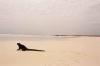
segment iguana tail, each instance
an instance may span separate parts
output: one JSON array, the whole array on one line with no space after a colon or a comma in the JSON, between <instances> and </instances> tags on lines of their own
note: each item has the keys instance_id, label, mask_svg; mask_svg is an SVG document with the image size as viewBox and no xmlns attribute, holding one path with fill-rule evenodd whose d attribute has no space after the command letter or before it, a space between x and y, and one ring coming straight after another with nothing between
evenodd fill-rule
<instances>
[{"instance_id":1,"label":"iguana tail","mask_svg":"<svg viewBox=\"0 0 100 66\"><path fill-rule=\"evenodd\" d=\"M28 49L25 51L43 51L44 52L46 50L42 50L34 49Z\"/></svg>"}]
</instances>

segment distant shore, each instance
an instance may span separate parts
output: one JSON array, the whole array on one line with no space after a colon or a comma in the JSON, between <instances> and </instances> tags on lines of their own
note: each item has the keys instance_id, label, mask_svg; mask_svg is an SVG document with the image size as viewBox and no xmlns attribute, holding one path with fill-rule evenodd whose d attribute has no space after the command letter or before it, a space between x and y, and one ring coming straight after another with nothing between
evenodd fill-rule
<instances>
[{"instance_id":1,"label":"distant shore","mask_svg":"<svg viewBox=\"0 0 100 66\"><path fill-rule=\"evenodd\" d=\"M52 35L55 36L84 36L95 37L100 37L100 35Z\"/></svg>"}]
</instances>

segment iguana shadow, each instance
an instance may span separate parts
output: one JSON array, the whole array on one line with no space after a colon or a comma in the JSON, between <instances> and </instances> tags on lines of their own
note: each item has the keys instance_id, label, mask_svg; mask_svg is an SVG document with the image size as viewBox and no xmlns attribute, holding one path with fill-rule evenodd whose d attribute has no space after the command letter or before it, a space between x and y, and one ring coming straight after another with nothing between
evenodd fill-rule
<instances>
[{"instance_id":1,"label":"iguana shadow","mask_svg":"<svg viewBox=\"0 0 100 66\"><path fill-rule=\"evenodd\" d=\"M44 50L32 49L27 48L26 46L20 43L17 43L17 44L19 48L16 50L28 51L46 51Z\"/></svg>"}]
</instances>

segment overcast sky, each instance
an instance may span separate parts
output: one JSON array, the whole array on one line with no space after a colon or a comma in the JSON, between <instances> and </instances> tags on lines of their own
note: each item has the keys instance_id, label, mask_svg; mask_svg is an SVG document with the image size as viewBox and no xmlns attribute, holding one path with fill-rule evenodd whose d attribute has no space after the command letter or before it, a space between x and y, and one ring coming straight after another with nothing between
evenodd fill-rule
<instances>
[{"instance_id":1,"label":"overcast sky","mask_svg":"<svg viewBox=\"0 0 100 66\"><path fill-rule=\"evenodd\" d=\"M87 35L85 34L92 35L100 35L100 0L0 0L0 33L3 34L48 34L52 35L57 34L78 34L76 35L82 34Z\"/></svg>"}]
</instances>

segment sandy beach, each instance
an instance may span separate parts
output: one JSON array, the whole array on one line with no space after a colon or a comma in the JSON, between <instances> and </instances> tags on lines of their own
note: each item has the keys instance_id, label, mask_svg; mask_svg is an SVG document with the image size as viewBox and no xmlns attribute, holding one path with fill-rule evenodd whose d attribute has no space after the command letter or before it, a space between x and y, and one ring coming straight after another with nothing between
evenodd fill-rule
<instances>
[{"instance_id":1,"label":"sandy beach","mask_svg":"<svg viewBox=\"0 0 100 66\"><path fill-rule=\"evenodd\" d=\"M26 37L22 36L23 37L17 36L19 37L13 36L1 36L0 39L0 66L100 66L100 37L95 37L81 36L77 36L61 37L53 37L55 36L51 37L52 36L44 37L38 37L40 36L36 37L37 36L33 37L27 36ZM16 43L19 42L25 45L30 48L37 49L45 50L45 52L28 51L17 51L18 47Z\"/></svg>"}]
</instances>

